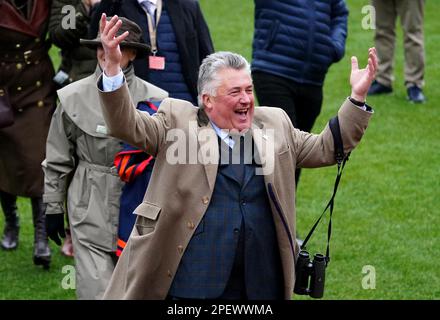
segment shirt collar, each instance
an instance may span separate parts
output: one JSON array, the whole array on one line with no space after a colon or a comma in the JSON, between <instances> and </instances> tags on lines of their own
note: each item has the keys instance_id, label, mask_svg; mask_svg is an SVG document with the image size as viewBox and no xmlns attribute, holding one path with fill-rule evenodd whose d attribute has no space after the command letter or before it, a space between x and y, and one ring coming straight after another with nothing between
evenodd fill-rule
<instances>
[{"instance_id":1,"label":"shirt collar","mask_svg":"<svg viewBox=\"0 0 440 320\"><path fill-rule=\"evenodd\" d=\"M221 129L211 121L210 121L212 126L214 129L217 135L231 148L233 148L235 143L235 142L229 135L228 131Z\"/></svg>"},{"instance_id":2,"label":"shirt collar","mask_svg":"<svg viewBox=\"0 0 440 320\"><path fill-rule=\"evenodd\" d=\"M145 4L150 5L150 1L154 6L157 6L157 0L137 0L138 2L141 6L145 3Z\"/></svg>"}]
</instances>

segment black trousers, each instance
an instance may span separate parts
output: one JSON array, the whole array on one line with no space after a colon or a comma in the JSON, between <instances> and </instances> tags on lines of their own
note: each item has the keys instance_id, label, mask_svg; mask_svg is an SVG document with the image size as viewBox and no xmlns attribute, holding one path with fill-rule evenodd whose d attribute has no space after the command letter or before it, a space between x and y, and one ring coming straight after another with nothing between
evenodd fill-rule
<instances>
[{"instance_id":1,"label":"black trousers","mask_svg":"<svg viewBox=\"0 0 440 320\"><path fill-rule=\"evenodd\" d=\"M255 90L260 106L278 107L283 109L287 114L295 127L303 131L310 132L321 110L323 98L323 87L319 86L297 83L289 79L277 76L267 73L259 71L253 71L252 76ZM298 182L300 173L300 169L296 170L296 185Z\"/></svg>"}]
</instances>

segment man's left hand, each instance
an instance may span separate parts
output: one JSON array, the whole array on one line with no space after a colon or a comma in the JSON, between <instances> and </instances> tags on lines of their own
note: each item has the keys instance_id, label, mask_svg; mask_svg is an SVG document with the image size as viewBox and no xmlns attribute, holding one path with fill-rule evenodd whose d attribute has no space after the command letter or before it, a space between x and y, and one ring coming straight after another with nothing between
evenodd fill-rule
<instances>
[{"instance_id":1,"label":"man's left hand","mask_svg":"<svg viewBox=\"0 0 440 320\"><path fill-rule=\"evenodd\" d=\"M351 59L352 67L350 79L350 83L352 88L351 97L357 101L364 102L366 99L367 94L372 82L375 78L378 65L378 60L376 50L374 47L369 49L369 55L368 62L367 66L363 69L359 69L358 64L358 60L354 55Z\"/></svg>"}]
</instances>

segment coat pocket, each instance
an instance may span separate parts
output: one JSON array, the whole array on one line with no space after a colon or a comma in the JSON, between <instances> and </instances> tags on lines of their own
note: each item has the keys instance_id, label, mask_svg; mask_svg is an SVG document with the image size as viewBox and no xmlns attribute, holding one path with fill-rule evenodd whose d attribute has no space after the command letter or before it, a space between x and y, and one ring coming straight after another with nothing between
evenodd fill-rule
<instances>
[{"instance_id":1,"label":"coat pocket","mask_svg":"<svg viewBox=\"0 0 440 320\"><path fill-rule=\"evenodd\" d=\"M153 204L147 202L143 202L135 209L134 213L138 216L136 220L135 225L137 231L140 236L149 234L153 232L158 219L159 215L161 211L161 208Z\"/></svg>"}]
</instances>

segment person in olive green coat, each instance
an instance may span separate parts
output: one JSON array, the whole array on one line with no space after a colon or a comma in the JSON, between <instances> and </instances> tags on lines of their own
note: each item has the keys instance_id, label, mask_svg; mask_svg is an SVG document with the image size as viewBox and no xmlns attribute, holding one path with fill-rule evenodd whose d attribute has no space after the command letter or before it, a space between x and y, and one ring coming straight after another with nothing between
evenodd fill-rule
<instances>
[{"instance_id":1,"label":"person in olive green coat","mask_svg":"<svg viewBox=\"0 0 440 320\"><path fill-rule=\"evenodd\" d=\"M96 0L53 0L52 4L48 30L50 38L57 47L61 49L61 64L54 80L60 88L68 84L93 74L97 63L95 50L80 45L80 38L88 38L88 32L90 20L90 16L93 11L94 5L100 2Z\"/></svg>"},{"instance_id":2,"label":"person in olive green coat","mask_svg":"<svg viewBox=\"0 0 440 320\"><path fill-rule=\"evenodd\" d=\"M83 40L83 44L96 48L99 65L93 75L73 83L57 91L60 103L52 119L47 141L46 156L43 166L45 177L45 189L43 200L47 204L46 215L49 237L57 243L61 244L58 235L64 236L64 215L66 206L70 221L73 244L75 250L76 290L78 299L98 299L102 297L114 269L120 198L122 185L113 163L116 153L122 149L122 141L107 136L105 122L101 112L96 83L105 65L103 49L99 47L100 43L99 37L95 40ZM140 43L140 28L129 20L124 20L125 28L121 32L128 30L131 34L122 47L123 62L122 68L128 84L132 101L136 103L147 100L161 100L169 95L163 90L154 86L135 76L131 62L134 58L147 52L148 46ZM67 202L65 207L64 200L67 196Z\"/></svg>"},{"instance_id":3,"label":"person in olive green coat","mask_svg":"<svg viewBox=\"0 0 440 320\"><path fill-rule=\"evenodd\" d=\"M48 29L50 38L55 45L60 48L61 60L61 64L54 78L54 83L56 83L58 89L64 86L93 74L96 68L97 61L96 50L80 45L80 38L87 38L91 15L95 6L101 0L52 0L51 12ZM66 237L60 252L66 256L73 257L73 249L68 219L66 215Z\"/></svg>"}]
</instances>

